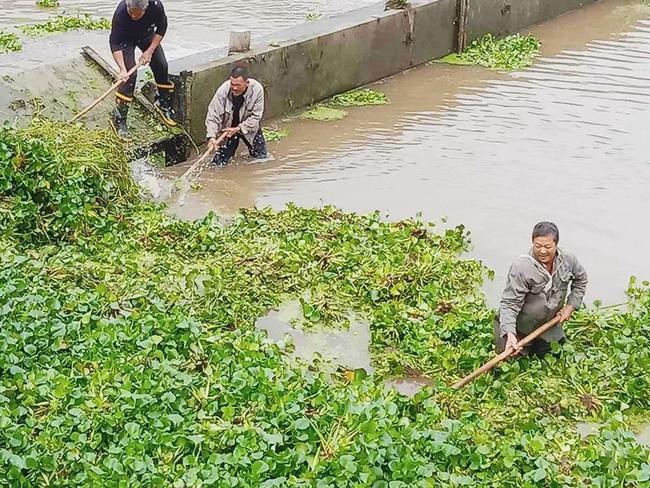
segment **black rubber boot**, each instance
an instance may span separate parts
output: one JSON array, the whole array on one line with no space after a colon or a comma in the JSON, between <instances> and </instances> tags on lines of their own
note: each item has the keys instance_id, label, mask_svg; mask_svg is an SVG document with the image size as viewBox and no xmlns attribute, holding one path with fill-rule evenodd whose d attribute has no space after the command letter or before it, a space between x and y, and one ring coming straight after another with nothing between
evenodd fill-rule
<instances>
[{"instance_id":1,"label":"black rubber boot","mask_svg":"<svg viewBox=\"0 0 650 488\"><path fill-rule=\"evenodd\" d=\"M129 103L117 98L116 106L111 115L111 120L114 128L118 136L123 139L127 140L129 139L129 135L127 123L127 119L129 107Z\"/></svg>"},{"instance_id":2,"label":"black rubber boot","mask_svg":"<svg viewBox=\"0 0 650 488\"><path fill-rule=\"evenodd\" d=\"M168 85L157 85L158 89L158 93L154 105L164 123L171 127L176 126L175 115L172 105L172 100L174 88L173 83Z\"/></svg>"}]
</instances>

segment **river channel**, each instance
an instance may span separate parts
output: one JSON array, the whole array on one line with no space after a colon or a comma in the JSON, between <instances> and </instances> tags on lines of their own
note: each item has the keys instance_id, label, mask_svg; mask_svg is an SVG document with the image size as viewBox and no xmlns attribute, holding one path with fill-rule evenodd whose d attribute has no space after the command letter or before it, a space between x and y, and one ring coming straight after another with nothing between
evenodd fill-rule
<instances>
[{"instance_id":1,"label":"river channel","mask_svg":"<svg viewBox=\"0 0 650 488\"><path fill-rule=\"evenodd\" d=\"M650 280L650 259L647 253L650 236L650 139L647 133L650 126L650 8L637 2L606 0L526 30L542 38L544 50L531 69L505 73L480 68L430 64L393 77L372 86L390 96L390 105L355 109L341 122L321 122L297 120L268 122L290 130L289 138L269 145L274 161L254 165L242 159L226 168L209 168L201 178L202 189L190 195L183 206L172 206L172 211L185 218L199 217L211 210L226 216L251 205L281 208L289 201L306 207L333 204L356 213L380 209L391 220L422 214L429 221L447 217L447 225L463 224L473 233L472 255L496 271L496 279L485 287L491 304L496 304L511 260L529 249L532 225L541 220L553 220L560 226L562 246L578 255L590 274L588 300L601 299L608 304L623 301L630 275ZM168 177L182 173L184 165L167 170Z\"/></svg>"}]
</instances>

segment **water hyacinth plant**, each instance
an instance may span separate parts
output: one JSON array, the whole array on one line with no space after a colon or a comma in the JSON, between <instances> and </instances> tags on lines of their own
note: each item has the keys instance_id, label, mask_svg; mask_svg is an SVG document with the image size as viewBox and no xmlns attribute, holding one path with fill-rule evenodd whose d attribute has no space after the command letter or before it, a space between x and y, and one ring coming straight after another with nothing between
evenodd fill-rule
<instances>
[{"instance_id":1,"label":"water hyacinth plant","mask_svg":"<svg viewBox=\"0 0 650 488\"><path fill-rule=\"evenodd\" d=\"M0 54L11 52L18 52L22 50L22 43L20 39L17 35L13 33L0 30Z\"/></svg>"},{"instance_id":2,"label":"water hyacinth plant","mask_svg":"<svg viewBox=\"0 0 650 488\"><path fill-rule=\"evenodd\" d=\"M460 55L453 53L439 60L444 63L467 65L478 65L493 69L513 70L529 67L534 59L540 52L541 43L538 38L530 34L523 36L516 34L501 38L497 38L490 34L486 34L485 36L472 42Z\"/></svg>"},{"instance_id":3,"label":"water hyacinth plant","mask_svg":"<svg viewBox=\"0 0 650 488\"><path fill-rule=\"evenodd\" d=\"M289 131L287 129L281 128L264 127L263 130L264 137L267 142L276 142L281 140L285 138L289 135Z\"/></svg>"},{"instance_id":4,"label":"water hyacinth plant","mask_svg":"<svg viewBox=\"0 0 650 488\"><path fill-rule=\"evenodd\" d=\"M105 30L110 29L110 21L105 18L95 18L88 14L78 14L70 15L63 13L50 18L44 22L19 26L19 29L25 34L32 37L37 37L55 33L66 32L76 30Z\"/></svg>"},{"instance_id":5,"label":"water hyacinth plant","mask_svg":"<svg viewBox=\"0 0 650 488\"><path fill-rule=\"evenodd\" d=\"M345 107L356 106L381 105L389 103L388 99L384 93L375 90L367 89L360 89L333 96L329 102L333 105L341 106Z\"/></svg>"},{"instance_id":6,"label":"water hyacinth plant","mask_svg":"<svg viewBox=\"0 0 650 488\"><path fill-rule=\"evenodd\" d=\"M41 8L55 8L60 6L58 5L60 5L58 0L37 0L35 5Z\"/></svg>"},{"instance_id":7,"label":"water hyacinth plant","mask_svg":"<svg viewBox=\"0 0 650 488\"><path fill-rule=\"evenodd\" d=\"M299 116L299 118L323 121L339 120L347 116L348 112L340 107L356 107L386 104L390 102L384 93L370 89L358 89L343 93L335 96L310 108Z\"/></svg>"},{"instance_id":8,"label":"water hyacinth plant","mask_svg":"<svg viewBox=\"0 0 650 488\"><path fill-rule=\"evenodd\" d=\"M634 427L647 421L650 397L650 291L646 283L631 282L626 307L583 311L567 325L569 342L544 358L520 358L481 378L460 392L447 386L492 356L491 311L480 288L487 271L483 264L466 256L470 235L464 226L443 230L417 219L388 223L377 214L357 215L331 208L246 209L226 223L211 215L198 222L179 221L139 198L119 141L110 134L57 123L37 122L31 128L0 130L0 477L9 486L198 487L202 486L327 487L527 487L642 486L650 480L650 450L636 438ZM254 322L289 297L303 297L309 320L328 328L353 311L371 323L371 350L376 374L323 368L291 358L290 350L268 341ZM406 373L428 376L432 385L410 399L384 387L383 379ZM578 433L577 424L586 420L598 426L587 437Z\"/></svg>"}]
</instances>

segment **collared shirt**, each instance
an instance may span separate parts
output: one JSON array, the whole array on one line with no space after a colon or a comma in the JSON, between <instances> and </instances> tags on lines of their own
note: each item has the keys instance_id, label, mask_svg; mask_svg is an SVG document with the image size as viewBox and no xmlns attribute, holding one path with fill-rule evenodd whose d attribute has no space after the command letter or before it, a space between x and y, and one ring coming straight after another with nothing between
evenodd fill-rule
<instances>
[{"instance_id":1,"label":"collared shirt","mask_svg":"<svg viewBox=\"0 0 650 488\"><path fill-rule=\"evenodd\" d=\"M526 335L553 318L567 302L578 310L582 305L588 279L586 271L575 256L558 248L553 267L553 273L549 273L545 266L535 259L532 249L527 255L520 256L512 265L508 274L507 283L502 296L498 317L501 335L518 332ZM556 341L564 338L564 331L560 325L541 335L545 341Z\"/></svg>"},{"instance_id":2,"label":"collared shirt","mask_svg":"<svg viewBox=\"0 0 650 488\"><path fill-rule=\"evenodd\" d=\"M112 27L109 39L111 50L113 52L124 49L128 45L134 45L151 35L155 33L163 37L166 33L168 25L167 17L161 0L150 0L142 18L136 21L129 16L126 1L122 0L118 5L114 13L112 21Z\"/></svg>"},{"instance_id":3,"label":"collared shirt","mask_svg":"<svg viewBox=\"0 0 650 488\"><path fill-rule=\"evenodd\" d=\"M242 134L251 145L260 128L264 112L264 86L253 78L249 78L249 86L243 95L244 100L239 112L240 117L239 126ZM233 127L233 101L231 96L230 81L226 80L217 90L208 107L205 123L206 127L206 139L217 137L222 130Z\"/></svg>"}]
</instances>

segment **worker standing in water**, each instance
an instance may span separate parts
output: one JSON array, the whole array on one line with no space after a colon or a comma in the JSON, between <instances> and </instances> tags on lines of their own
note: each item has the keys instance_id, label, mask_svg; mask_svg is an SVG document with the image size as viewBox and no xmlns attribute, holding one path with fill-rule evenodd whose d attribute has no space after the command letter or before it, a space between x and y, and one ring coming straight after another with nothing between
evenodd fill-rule
<instances>
[{"instance_id":1,"label":"worker standing in water","mask_svg":"<svg viewBox=\"0 0 650 488\"><path fill-rule=\"evenodd\" d=\"M258 81L249 77L246 67L238 66L233 68L228 79L218 88L209 105L206 117L206 138L210 149L216 152L212 162L218 165L226 165L235 154L240 141L244 143L253 158L260 160L268 157L266 144L261 125L264 112L264 86ZM227 140L222 144L218 144L218 136L222 132Z\"/></svg>"},{"instance_id":2,"label":"worker standing in water","mask_svg":"<svg viewBox=\"0 0 650 488\"><path fill-rule=\"evenodd\" d=\"M176 126L172 102L174 84L169 80L168 65L161 43L167 31L168 22L162 2L158 0L121 0L114 13L109 41L112 54L119 68L118 80L123 80L116 93L116 106L112 114L112 122L118 135L123 138L128 138L127 118L129 105L133 98L137 77L137 71L128 77L127 72L136 65L135 48L138 47L142 53L139 61L144 65L150 64L158 91L154 105L162 120L168 126Z\"/></svg>"},{"instance_id":3,"label":"worker standing in water","mask_svg":"<svg viewBox=\"0 0 650 488\"><path fill-rule=\"evenodd\" d=\"M502 296L499 312L494 323L494 331L497 354L509 349L516 353L543 355L551 350L551 342L563 343L565 339L563 328L559 325L544 333L523 350L518 349L516 342L559 314L561 324L570 319L574 311L582 306L588 279L586 271L575 256L559 248L559 231L556 225L550 222L540 222L534 227L532 235L532 247L528 253L519 257L510 268L505 289Z\"/></svg>"}]
</instances>

